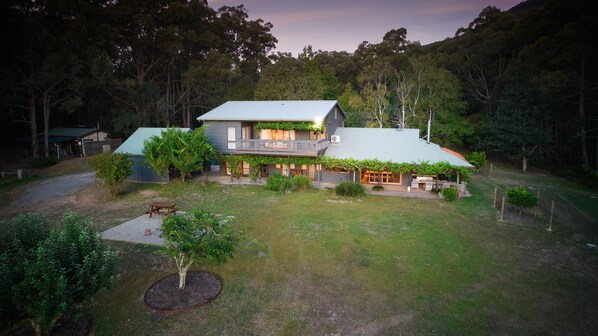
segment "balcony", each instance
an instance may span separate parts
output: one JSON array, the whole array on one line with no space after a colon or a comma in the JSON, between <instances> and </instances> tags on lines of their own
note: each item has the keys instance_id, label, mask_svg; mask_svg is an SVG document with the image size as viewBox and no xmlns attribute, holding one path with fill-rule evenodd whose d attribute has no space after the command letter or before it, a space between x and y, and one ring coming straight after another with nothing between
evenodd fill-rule
<instances>
[{"instance_id":1,"label":"balcony","mask_svg":"<svg viewBox=\"0 0 598 336\"><path fill-rule=\"evenodd\" d=\"M248 154L275 155L313 156L317 156L323 153L329 145L329 141L327 139L321 140L276 140L254 139L238 139L236 142L236 151Z\"/></svg>"}]
</instances>

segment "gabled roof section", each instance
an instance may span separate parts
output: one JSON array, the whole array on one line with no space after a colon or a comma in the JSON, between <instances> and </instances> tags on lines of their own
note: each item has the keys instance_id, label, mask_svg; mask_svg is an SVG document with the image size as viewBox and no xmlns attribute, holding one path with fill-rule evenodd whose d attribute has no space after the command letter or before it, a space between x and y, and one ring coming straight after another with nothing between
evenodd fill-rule
<instances>
[{"instance_id":1,"label":"gabled roof section","mask_svg":"<svg viewBox=\"0 0 598 336\"><path fill-rule=\"evenodd\" d=\"M336 106L346 119L346 115L336 100L313 100L309 101L289 100L284 101L230 101L225 103L197 118L197 120L214 121L257 121L272 122L276 121L297 122L308 122L310 121L323 120Z\"/></svg>"},{"instance_id":2,"label":"gabled roof section","mask_svg":"<svg viewBox=\"0 0 598 336\"><path fill-rule=\"evenodd\" d=\"M133 134L114 151L116 153L121 153L133 155L143 155L142 150L144 145L144 141L152 136L161 136L162 131L168 130L167 128L138 128ZM184 131L189 131L191 128L180 128Z\"/></svg>"},{"instance_id":3,"label":"gabled roof section","mask_svg":"<svg viewBox=\"0 0 598 336\"><path fill-rule=\"evenodd\" d=\"M372 128L351 128L339 127L334 134L340 136L340 143L336 144L331 144L326 151L326 155L333 158L344 159L352 158L357 160L376 159L383 161L391 161L397 163L415 163L426 162L433 164L444 161L454 166L463 167L474 167L466 161L444 150L438 145L433 143L429 143L419 138L419 129Z\"/></svg>"}]
</instances>

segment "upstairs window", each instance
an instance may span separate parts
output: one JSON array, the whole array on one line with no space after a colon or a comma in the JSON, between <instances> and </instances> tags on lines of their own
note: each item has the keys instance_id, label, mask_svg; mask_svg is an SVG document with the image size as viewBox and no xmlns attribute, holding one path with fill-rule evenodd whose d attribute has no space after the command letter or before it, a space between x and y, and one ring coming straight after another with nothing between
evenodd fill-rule
<instances>
[{"instance_id":1,"label":"upstairs window","mask_svg":"<svg viewBox=\"0 0 598 336\"><path fill-rule=\"evenodd\" d=\"M227 127L227 139L228 143L227 148L230 149L236 149L236 127Z\"/></svg>"}]
</instances>

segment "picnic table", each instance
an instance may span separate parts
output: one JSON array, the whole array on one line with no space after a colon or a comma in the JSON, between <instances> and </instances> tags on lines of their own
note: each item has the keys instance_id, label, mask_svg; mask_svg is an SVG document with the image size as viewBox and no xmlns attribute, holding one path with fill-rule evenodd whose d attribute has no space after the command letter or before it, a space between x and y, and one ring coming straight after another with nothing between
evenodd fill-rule
<instances>
[{"instance_id":1,"label":"picnic table","mask_svg":"<svg viewBox=\"0 0 598 336\"><path fill-rule=\"evenodd\" d=\"M145 211L152 217L152 214L176 214L177 208L176 210L175 204L167 203L151 203L147 205L149 206L149 210Z\"/></svg>"}]
</instances>

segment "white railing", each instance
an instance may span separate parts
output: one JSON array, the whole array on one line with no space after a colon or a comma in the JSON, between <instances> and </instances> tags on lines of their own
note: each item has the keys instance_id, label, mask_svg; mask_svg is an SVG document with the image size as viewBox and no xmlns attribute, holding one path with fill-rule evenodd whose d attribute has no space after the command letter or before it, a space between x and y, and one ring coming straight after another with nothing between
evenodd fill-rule
<instances>
[{"instance_id":1,"label":"white railing","mask_svg":"<svg viewBox=\"0 0 598 336\"><path fill-rule=\"evenodd\" d=\"M236 150L239 151L266 152L279 152L302 153L312 153L316 154L320 151L328 147L329 143L328 140L278 140L256 139L239 139L236 143Z\"/></svg>"}]
</instances>

